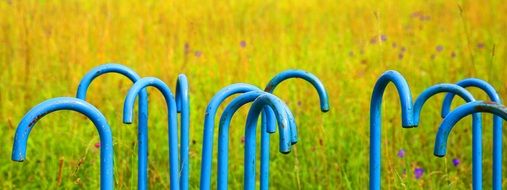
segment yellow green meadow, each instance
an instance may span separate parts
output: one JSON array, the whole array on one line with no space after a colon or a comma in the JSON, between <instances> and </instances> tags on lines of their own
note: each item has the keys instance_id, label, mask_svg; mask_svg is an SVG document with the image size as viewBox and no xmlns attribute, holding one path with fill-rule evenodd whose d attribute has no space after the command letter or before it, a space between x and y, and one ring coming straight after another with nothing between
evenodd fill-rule
<instances>
[{"instance_id":1,"label":"yellow green meadow","mask_svg":"<svg viewBox=\"0 0 507 190\"><path fill-rule=\"evenodd\" d=\"M80 80L89 69L104 63L121 63L134 69L142 76L159 77L175 90L177 74L186 74L189 80L191 101L190 188L198 190L205 106L214 94L227 85L240 82L263 86L277 73L287 69L302 69L319 76L329 93L331 109L328 113L320 112L317 93L310 85L300 80L285 81L275 93L287 103L296 118L300 139L289 155L278 153L277 138L273 138L271 150L270 185L271 189L364 189L368 188L369 122L369 103L376 78L388 69L397 70L405 76L415 97L432 84L453 83L468 77L480 78L492 84L503 98L507 98L506 63L507 4L502 1L361 1L282 1L162 1L34 0L0 0L0 189L99 189L99 150L95 145L99 140L92 123L77 113L60 112L47 116L36 125L30 136L26 161L21 163L10 161L13 137L17 124L30 108L47 99L62 96L74 96ZM433 155L434 140L440 121L442 94L430 100L422 111L420 127L404 130L401 126L399 98L390 85L384 97L382 140L382 187L386 189L471 189L471 119L467 118L457 124L450 137L447 157L438 158ZM115 151L115 187L119 189L137 189L137 124L127 125L122 123L123 101L132 82L118 75L111 74L98 78L89 89L88 100L106 115L113 132ZM166 109L161 94L150 88L149 121L149 186L153 189L169 189L169 182ZM240 190L243 186L243 147L242 140L248 105L233 119L230 138L229 188ZM492 139L491 116L487 115L483 123L484 188L491 189ZM471 88L476 99L487 99L485 93ZM456 100L453 105L463 104L464 100ZM212 182L215 188L216 179L214 170ZM424 172L416 178L416 170ZM213 162L216 171L216 156Z\"/></svg>"}]
</instances>

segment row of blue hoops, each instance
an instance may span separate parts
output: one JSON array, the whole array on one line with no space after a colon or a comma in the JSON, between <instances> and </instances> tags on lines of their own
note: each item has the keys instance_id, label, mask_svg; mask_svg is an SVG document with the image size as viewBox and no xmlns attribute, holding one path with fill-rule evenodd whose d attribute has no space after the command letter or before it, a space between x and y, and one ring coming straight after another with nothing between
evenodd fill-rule
<instances>
[{"instance_id":1,"label":"row of blue hoops","mask_svg":"<svg viewBox=\"0 0 507 190\"><path fill-rule=\"evenodd\" d=\"M133 120L132 116L135 99L139 95L138 130L138 189L147 189L148 174L147 170L148 152L148 95L145 88L151 86L159 90L165 98L168 109L169 157L170 189L189 189L189 126L190 104L187 77L181 73L178 77L175 96L164 82L154 77L141 77L131 69L119 64L103 64L89 71L80 82L76 97L60 97L47 100L34 107L23 117L16 130L12 155L13 161L24 161L26 156L26 147L29 134L36 122L45 115L58 110L70 110L82 113L90 119L96 127L100 138L100 189L114 189L113 162L113 140L112 133L105 117L97 108L85 101L88 88L95 78L107 73L118 73L130 79L134 84L130 89L125 99L123 110L123 123L130 124ZM291 146L297 143L298 137L295 119L291 111L283 101L272 93L281 82L293 78L300 78L310 83L319 94L321 112L329 112L329 102L327 92L321 81L313 74L300 70L288 70L275 75L263 90L250 84L240 83L230 85L217 92L209 103L205 115L201 167L200 188L206 190L211 189L212 154L216 113L220 105L230 96L240 94L227 105L220 118L218 144L218 155L217 189L222 190L228 189L228 137L230 120L238 109L249 102L253 102L247 116L245 136L245 156L244 189L255 190L256 168L256 128L259 116L262 112L261 134L260 189L267 190L269 186L269 160L270 134L275 133L278 126L280 143L279 148L280 152L285 154L291 152ZM482 189L482 122L480 112L487 112L495 115L493 125L493 190L502 189L502 120L507 118L507 110L501 103L500 97L492 86L483 80L472 78L465 79L455 84L443 83L432 86L421 93L414 102L407 82L401 74L391 70L382 74L375 84L370 105L370 189L380 190L381 184L381 107L383 94L388 84L393 82L399 95L402 111L402 127L413 128L418 126L422 107L429 98L439 93L447 93L442 106L442 122L437 133L434 154L440 157L445 156L448 136L454 125L462 118L471 114L473 118L472 129L472 163L473 189ZM465 87L477 87L486 92L491 101L476 101ZM456 94L468 102L451 112L450 105ZM178 145L178 116L179 115L180 142Z\"/></svg>"}]
</instances>

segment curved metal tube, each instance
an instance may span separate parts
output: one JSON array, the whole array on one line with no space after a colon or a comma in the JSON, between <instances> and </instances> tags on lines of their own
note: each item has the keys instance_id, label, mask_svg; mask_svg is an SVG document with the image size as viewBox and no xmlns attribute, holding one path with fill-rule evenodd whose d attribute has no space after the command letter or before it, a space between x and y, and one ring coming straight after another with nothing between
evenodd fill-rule
<instances>
[{"instance_id":1,"label":"curved metal tube","mask_svg":"<svg viewBox=\"0 0 507 190\"><path fill-rule=\"evenodd\" d=\"M395 71L392 70L384 72L377 81L373 90L370 108L370 171L369 176L370 180L369 185L371 190L380 190L381 174L381 105L384 92L387 85L391 82L396 86L399 96L402 109L401 118L402 116L402 126L406 128L415 127L418 125L413 120L413 108L411 94L408 84L401 74Z\"/></svg>"},{"instance_id":2,"label":"curved metal tube","mask_svg":"<svg viewBox=\"0 0 507 190\"><path fill-rule=\"evenodd\" d=\"M253 101L260 96L268 93L261 91L250 91L252 92L247 92L235 98L231 103L227 105L220 119L219 129L218 154L218 169L217 182L218 188L216 189L223 190L228 189L228 158L229 136L229 132L230 122L235 112L242 106L248 103ZM265 168L264 172L269 172L269 156L266 160L261 158L261 168ZM264 151L265 149L269 150L269 138L262 138L261 147L261 151ZM288 151L290 147L280 147L282 152ZM269 135L264 127L262 130L262 135ZM292 144L292 142L281 142L281 145ZM274 115L273 109L268 109ZM292 117L288 115L289 118ZM263 175L263 172L260 173Z\"/></svg>"},{"instance_id":3,"label":"curved metal tube","mask_svg":"<svg viewBox=\"0 0 507 190\"><path fill-rule=\"evenodd\" d=\"M155 87L161 92L165 99L168 110L168 121L169 143L169 154L170 176L170 189L180 189L179 179L179 175L178 171L179 167L178 160L178 146L177 142L178 138L177 131L177 108L175 99L169 87L162 81L156 78L152 77L146 77L137 81L129 90L124 103L123 118L123 122L127 124L132 123L132 118L133 106L136 98L140 91L149 86Z\"/></svg>"},{"instance_id":4,"label":"curved metal tube","mask_svg":"<svg viewBox=\"0 0 507 190\"><path fill-rule=\"evenodd\" d=\"M467 103L458 107L447 115L442 122L437 132L434 150L434 155L440 157L445 156L446 152L448 136L454 126L459 120L468 115L481 112L484 113L490 113L500 117L505 120L507 120L507 108L502 105L492 102L475 101L473 102Z\"/></svg>"},{"instance_id":5,"label":"curved metal tube","mask_svg":"<svg viewBox=\"0 0 507 190\"><path fill-rule=\"evenodd\" d=\"M268 84L265 89L266 92L273 93L273 92L278 85L279 84L284 81L291 78L299 78L311 83L318 93L320 101L320 107L322 112L326 112L329 111L329 102L327 92L323 84L322 83L316 76L309 72L302 70L287 70L278 74L274 77L271 80Z\"/></svg>"},{"instance_id":6,"label":"curved metal tube","mask_svg":"<svg viewBox=\"0 0 507 190\"><path fill-rule=\"evenodd\" d=\"M279 99L275 96L269 93L260 96L253 102L252 106L249 111L246 124L245 139L245 162L244 189L249 190L255 189L255 171L256 163L255 165L256 157L256 131L258 118L261 112L265 106L270 106L274 110L278 123L280 134L280 150L282 153L286 153L290 152L290 148L291 144L290 141L289 120L286 113L285 104ZM264 135L265 139L268 135ZM266 133L260 133L263 134L268 134Z\"/></svg>"},{"instance_id":7,"label":"curved metal tube","mask_svg":"<svg viewBox=\"0 0 507 190\"><path fill-rule=\"evenodd\" d=\"M482 189L482 123L481 114L473 114L472 133L472 139L473 165L472 163L473 171L473 189ZM419 123L420 116L420 112L425 102L431 97L439 93L445 92L454 94L458 95L462 98L467 102L475 101L474 97L464 88L454 84L438 84L429 88L422 92L416 100L414 106L414 122Z\"/></svg>"},{"instance_id":8,"label":"curved metal tube","mask_svg":"<svg viewBox=\"0 0 507 190\"><path fill-rule=\"evenodd\" d=\"M288 79L295 78L299 78L304 80L310 83L314 87L317 92L319 96L320 106L322 112L329 112L329 101L326 89L320 80L316 76L309 72L302 70L287 70L278 74L269 81L264 90L269 93L273 93L277 86L284 81ZM296 125L291 125L291 137L294 145L297 143L297 130L293 127ZM268 131L273 131L275 127L274 125L269 125ZM290 113L290 111L287 112Z\"/></svg>"},{"instance_id":9,"label":"curved metal tube","mask_svg":"<svg viewBox=\"0 0 507 190\"><path fill-rule=\"evenodd\" d=\"M148 121L148 107L147 109L148 101L148 96L146 90L142 90L139 95L138 110L139 108L138 118L139 122L138 131L138 141L139 145L138 152L138 190L146 190L148 187L147 179L148 181L148 173L147 171L148 167L147 163L148 149L148 127L147 129ZM98 66L90 70L81 80L77 90L76 97L83 100L86 100L87 91L93 80L98 77L105 74L110 73L117 73L122 75L128 78L134 83L142 78L138 74L131 69L123 65L119 64L110 63Z\"/></svg>"},{"instance_id":10,"label":"curved metal tube","mask_svg":"<svg viewBox=\"0 0 507 190\"><path fill-rule=\"evenodd\" d=\"M498 116L494 116L493 121L493 184L493 190L500 190L502 186L502 132L502 119ZM468 87L476 87L482 90L487 94L491 101L501 104L501 99L500 97L492 85L483 80L475 78L469 78L460 81L456 84L465 88ZM454 96L452 93L448 93L445 98L442 105L442 110L441 115L443 119L450 111L451 104Z\"/></svg>"},{"instance_id":11,"label":"curved metal tube","mask_svg":"<svg viewBox=\"0 0 507 190\"><path fill-rule=\"evenodd\" d=\"M27 113L25 115L19 124L15 133L12 154L12 160L20 162L24 161L26 157L26 148L29 134L38 120L50 113L61 110L70 110L78 112L89 118L94 124L99 134L100 140L100 183L101 189L106 190L114 189L113 155L114 151L113 150L112 133L108 124L105 118L99 110L98 110L92 105L82 100L68 97L61 97L59 98L50 99L41 103L34 107Z\"/></svg>"},{"instance_id":12,"label":"curved metal tube","mask_svg":"<svg viewBox=\"0 0 507 190\"><path fill-rule=\"evenodd\" d=\"M265 91L269 93L273 93L277 86L284 81L288 79L295 78L299 78L304 80L310 83L314 87L318 94L320 103L320 108L322 112L328 112L330 108L329 103L328 94L324 86L318 77L309 72L302 70L287 70L278 74L270 80L265 89ZM269 162L270 154L269 147L265 149L261 149L261 175L260 183L261 185L260 189L268 189L269 185ZM290 120L291 134L292 144L296 144L298 139L296 125L294 117L288 107L286 107L288 115ZM275 125L268 125L268 132L275 130ZM262 163L267 163L263 169ZM268 119L268 121L275 121L272 119ZM267 141L270 140L268 135ZM269 142L266 143L269 144Z\"/></svg>"},{"instance_id":13,"label":"curved metal tube","mask_svg":"<svg viewBox=\"0 0 507 190\"><path fill-rule=\"evenodd\" d=\"M438 157L442 157L446 155L447 142L449 134L453 128L456 123L463 118L468 115L476 113L490 113L500 117L507 121L507 108L502 105L493 102L475 101L457 107L456 109L448 114L441 123L437 133L436 138L434 150L434 155Z\"/></svg>"},{"instance_id":14,"label":"curved metal tube","mask_svg":"<svg viewBox=\"0 0 507 190\"><path fill-rule=\"evenodd\" d=\"M177 110L180 114L180 165L181 169L180 182L180 189L184 190L189 189L189 140L190 106L188 83L186 76L184 74L180 74L177 81L176 88L176 93L175 98Z\"/></svg>"},{"instance_id":15,"label":"curved metal tube","mask_svg":"<svg viewBox=\"0 0 507 190\"><path fill-rule=\"evenodd\" d=\"M228 86L222 89L213 96L206 109L204 124L203 141L202 156L201 163L200 186L200 190L209 190L211 187L212 157L213 145L214 129L214 125L216 113L218 108L225 99L235 94L248 92L253 91L261 91L258 87L248 84L240 83L236 83ZM273 123L267 118L263 125Z\"/></svg>"}]
</instances>

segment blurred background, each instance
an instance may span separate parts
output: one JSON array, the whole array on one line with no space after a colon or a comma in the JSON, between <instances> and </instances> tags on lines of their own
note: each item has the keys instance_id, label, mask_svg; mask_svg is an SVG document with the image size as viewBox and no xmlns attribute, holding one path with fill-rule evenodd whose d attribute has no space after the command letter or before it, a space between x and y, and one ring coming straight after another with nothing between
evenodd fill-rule
<instances>
[{"instance_id":1,"label":"blurred background","mask_svg":"<svg viewBox=\"0 0 507 190\"><path fill-rule=\"evenodd\" d=\"M300 140L291 154L283 155L278 152L277 138L272 138L270 185L273 189L366 189L368 185L369 123L369 104L374 83L383 72L390 69L398 70L408 81L414 97L431 85L444 82L453 83L468 77L480 78L490 82L505 99L507 91L504 68L506 60L507 4L503 1L371 1L209 1L166 1L30 0L22 1L0 0L0 7L0 166L0 189L97 189L99 185L99 150L96 146L99 140L92 123L75 113L63 112L47 116L38 123L30 136L26 162L17 163L10 160L13 137L18 122L29 109L45 99L61 96L74 96L80 80L89 69L104 63L114 62L127 65L143 76L159 77L174 89L178 73L186 74L190 82L191 114L190 180L192 189L198 189L204 113L208 102L217 91L229 84L240 82L263 86L277 73L287 69L304 69L318 76L323 82L330 96L331 110L327 113L320 113L317 94L310 85L300 80L286 81L274 92L289 105L297 120ZM383 187L387 189L471 189L471 119L467 118L458 123L449 139L448 155L443 158L433 157L433 144L440 121L442 94L429 101L423 110L420 127L412 129L401 129L399 100L393 86L389 86L384 97L382 146L383 162L382 174ZM113 131L115 150L115 186L120 189L135 189L137 185L137 159L136 124L126 125L121 122L123 101L131 82L115 74L98 78L89 89L88 100L106 115ZM169 189L166 107L159 92L150 88L149 121L150 134L149 186L154 189ZM229 188L240 189L243 185L243 138L247 107L233 118L230 141ZM492 139L491 116L484 117L484 188L491 188ZM487 99L486 95L479 90L471 89L476 99ZM457 99L454 106L465 102ZM213 168L217 169L215 156Z\"/></svg>"}]
</instances>

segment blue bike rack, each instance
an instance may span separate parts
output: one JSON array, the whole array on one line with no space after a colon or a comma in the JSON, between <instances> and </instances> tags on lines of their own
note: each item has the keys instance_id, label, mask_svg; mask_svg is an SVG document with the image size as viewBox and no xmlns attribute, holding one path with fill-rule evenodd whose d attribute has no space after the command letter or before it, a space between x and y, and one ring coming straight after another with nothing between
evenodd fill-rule
<instances>
[{"instance_id":1,"label":"blue bike rack","mask_svg":"<svg viewBox=\"0 0 507 190\"><path fill-rule=\"evenodd\" d=\"M114 189L113 162L113 144L112 133L106 119L98 109L85 101L88 88L94 79L106 73L118 73L128 78L134 83L126 95L123 110L123 123L132 124L135 99L139 96L138 133L139 148L138 179L138 189L147 189L148 132L148 100L147 87L154 87L163 94L168 111L167 118L168 130L170 189L189 189L189 127L190 113L188 83L186 75L179 75L176 84L176 95L172 93L169 87L162 80L152 77L142 78L131 69L119 64L105 64L94 68L83 77L77 91L76 98L64 97L49 99L34 107L23 117L16 130L12 154L12 161L25 161L28 137L33 127L39 119L50 113L61 110L70 110L84 114L95 124L100 137L100 187L107 190ZM507 120L507 108L501 105L501 100L495 89L485 81L474 78L465 79L454 84L443 83L434 85L426 89L413 101L408 83L400 73L391 70L382 74L376 82L372 94L370 108L370 143L369 188L373 190L381 190L381 106L384 92L388 84L393 83L397 90L401 105L402 128L418 128L422 108L427 100L439 93L446 93L441 110L442 121L436 136L434 155L441 157L445 156L448 136L456 123L465 116L472 115L472 189L482 189L482 122L481 113L494 114L493 131L493 190L502 189L502 120ZM278 74L270 80L264 90L252 85L241 83L229 85L215 94L207 106L205 115L200 180L200 188L206 190L211 188L212 154L215 120L218 108L227 98L236 94L240 94L229 103L221 115L219 124L217 189L222 190L228 189L228 166L229 130L231 119L241 106L252 103L248 113L245 129L244 176L244 189L253 190L256 186L256 148L257 122L262 113L261 129L260 172L260 189L267 190L269 186L270 135L278 130L280 152L286 154L291 151L291 146L298 142L298 133L294 116L288 106L279 98L272 94L277 86L287 79L300 78L311 84L319 95L320 108L323 113L329 111L329 102L327 92L320 80L312 74L301 70L288 70ZM477 101L465 88L477 87L487 94L491 102ZM456 95L468 102L451 111L451 103ZM178 114L180 122L180 140L178 144Z\"/></svg>"},{"instance_id":2,"label":"blue bike rack","mask_svg":"<svg viewBox=\"0 0 507 190\"><path fill-rule=\"evenodd\" d=\"M102 190L110 190L114 189L113 154L114 153L113 148L112 134L109 126L105 118L100 111L90 104L82 100L68 97L61 97L59 98L49 99L32 108L23 118L16 129L12 153L12 160L20 162L24 161L26 157L26 148L29 134L38 120L50 113L61 110L69 110L81 113L90 119L94 124L99 134L100 140L100 186Z\"/></svg>"},{"instance_id":3,"label":"blue bike rack","mask_svg":"<svg viewBox=\"0 0 507 190\"><path fill-rule=\"evenodd\" d=\"M453 111L446 115L439 128L436 137L434 151L434 155L440 157L445 156L446 152L447 144L447 140L450 133L455 124L464 117L471 114L482 113L490 113L507 121L507 108L502 105L492 102L475 101L462 105L458 107ZM493 189L501 189L501 186L494 186ZM497 167L493 169L498 169Z\"/></svg>"},{"instance_id":4,"label":"blue bike rack","mask_svg":"<svg viewBox=\"0 0 507 190\"><path fill-rule=\"evenodd\" d=\"M493 119L493 190L500 190L502 186L502 123L503 121L501 117L495 115ZM486 93L489 97L491 101L501 104L502 103L500 97L492 85L480 79L473 78L469 78L458 82L456 84L465 88L468 87L476 87L480 89ZM454 95L450 93L446 95L442 107L441 115L443 119L450 111L450 106L452 102Z\"/></svg>"},{"instance_id":5,"label":"blue bike rack","mask_svg":"<svg viewBox=\"0 0 507 190\"><path fill-rule=\"evenodd\" d=\"M219 127L218 148L218 170L217 181L218 189L223 190L228 189L227 185L228 173L228 154L229 136L229 132L230 122L235 112L243 105L255 101L259 97L263 95L268 93L261 91L250 91L239 96L229 103L223 112L220 121ZM261 134L261 152L266 149L269 150L269 140L265 137L270 135L267 128L263 128ZM284 107L286 116L289 120L289 125L295 125L293 117L290 111L285 105ZM268 168L269 162L269 157L267 158L261 158L261 168ZM288 152L290 147L284 147L285 142L280 144L280 152ZM275 113L270 106L268 110L270 115ZM262 122L271 122L267 119ZM262 125L262 127L267 127L267 125ZM293 130L290 126L288 130ZM289 133L293 134L293 131L289 131ZM288 143L292 144L292 140ZM263 176L263 173L260 174ZM266 159L268 162L267 164Z\"/></svg>"},{"instance_id":6,"label":"blue bike rack","mask_svg":"<svg viewBox=\"0 0 507 190\"><path fill-rule=\"evenodd\" d=\"M144 89L149 86L155 87L157 89L161 92L165 99L168 110L168 118L169 148L169 155L170 177L170 183L171 189L179 189L180 187L179 181L180 177L179 170L178 154L178 150L177 119L177 107L175 98L172 93L169 87L165 83L158 79L153 77L147 77L139 80L132 86L127 95L124 103L123 118L124 123L128 124L132 123L132 116L135 99L139 93Z\"/></svg>"},{"instance_id":7,"label":"blue bike rack","mask_svg":"<svg viewBox=\"0 0 507 190\"><path fill-rule=\"evenodd\" d=\"M278 123L280 134L280 148L282 153L286 153L290 152L290 146L291 146L289 134L289 119L287 118L286 105L279 99L275 96L270 94L265 94L258 97L253 103L248 113L245 136L245 150L244 165L245 169L244 180L244 189L249 190L255 189L255 172L256 164L255 166L256 154L256 130L258 118L261 112L265 106L270 106L274 110ZM265 138L269 138L270 136L264 135ZM261 145L262 148L268 148L270 147L265 147Z\"/></svg>"},{"instance_id":8,"label":"blue bike rack","mask_svg":"<svg viewBox=\"0 0 507 190\"><path fill-rule=\"evenodd\" d=\"M218 106L229 96L239 93L247 93L261 90L254 86L246 84L234 84L224 88L214 96L208 105L206 114L205 123L201 169L201 189L210 189L210 184L211 172L213 135L214 119ZM227 182L228 170L227 165L228 161L227 156L227 152L223 152L229 145L224 143L228 141L228 121L226 127L222 127L224 119L229 120L237 109L242 105L254 100L252 98L255 94L251 94L234 100L231 104L236 104L225 111L224 110L221 120L220 129L226 128L227 132L222 133L219 137L219 145L226 144L219 148L219 161L217 180L218 190L227 189ZM318 92L320 100L321 110L326 113L329 109L329 106L327 93L323 85L317 77L308 72L300 70L287 70L276 75L268 84L265 89L265 92L272 93L279 84L287 79L296 78L302 79L310 83ZM269 134L264 134L264 129L261 133L266 137L261 140L261 145L267 148L261 148L261 189L268 189L269 183L269 145ZM262 128L266 128L266 133L274 133L275 131L274 117L273 112L270 107L265 107L263 115ZM293 116L288 107L284 107L289 117L290 136L291 144L297 143L297 131L295 122ZM262 95L256 92L257 96ZM244 100L240 99L247 98Z\"/></svg>"},{"instance_id":9,"label":"blue bike rack","mask_svg":"<svg viewBox=\"0 0 507 190\"><path fill-rule=\"evenodd\" d=\"M148 182L147 184L148 176L147 170L148 168L147 162L148 152L148 119L148 95L146 90L142 90L139 95L138 110L139 108L138 119L138 142L139 146L138 151L138 190L146 190L148 187ZM129 68L120 64L110 63L98 66L92 69L84 76L80 82L77 90L76 97L83 100L86 100L86 95L89 87L93 81L93 80L102 75L110 73L116 73L126 77L134 83L141 78L136 72Z\"/></svg>"},{"instance_id":10,"label":"blue bike rack","mask_svg":"<svg viewBox=\"0 0 507 190\"><path fill-rule=\"evenodd\" d=\"M402 109L402 127L409 128L417 127L419 123L420 111L425 101L437 93L447 92L461 96L465 101L470 102L476 101L472 95L461 86L452 84L438 84L427 89L417 98L414 104L412 104L412 96L408 84L401 74L395 71L387 71L378 79L373 90L370 111L370 189L380 190L381 168L381 108L383 93L388 84L392 82L398 91L399 96ZM482 128L481 124L482 122L480 114L473 114L472 132L473 144L473 183L474 189L480 189L482 186Z\"/></svg>"},{"instance_id":11,"label":"blue bike rack","mask_svg":"<svg viewBox=\"0 0 507 190\"><path fill-rule=\"evenodd\" d=\"M179 165L181 165L180 188L184 190L188 189L189 179L189 160L188 156L189 150L189 106L188 83L185 75L179 74L176 86L176 98L177 110L180 115L180 133L181 138L180 143L180 161ZM148 93L144 89L139 92L138 113L138 142L139 146L138 151L138 189L143 190L148 189L148 167L147 163L148 159ZM116 73L126 77L134 83L142 78L133 70L121 64L110 63L98 66L90 70L82 79L78 87L76 97L83 100L86 100L87 91L93 80L102 75L110 73Z\"/></svg>"}]
</instances>

